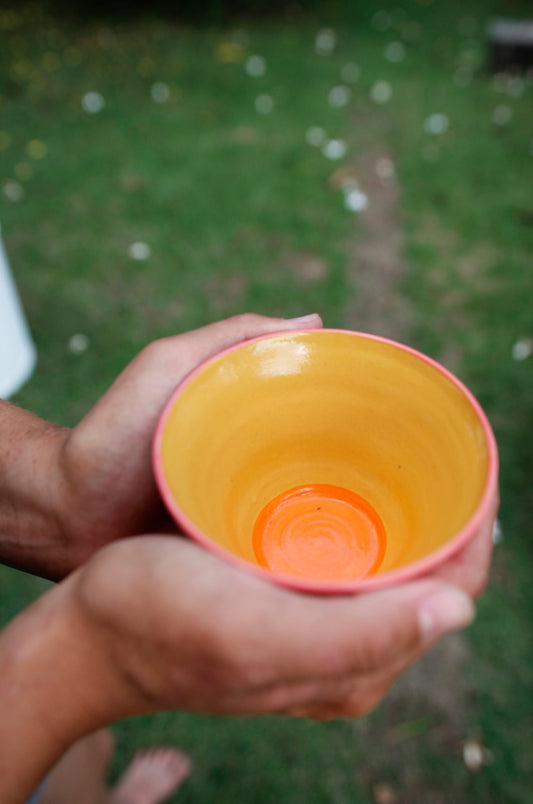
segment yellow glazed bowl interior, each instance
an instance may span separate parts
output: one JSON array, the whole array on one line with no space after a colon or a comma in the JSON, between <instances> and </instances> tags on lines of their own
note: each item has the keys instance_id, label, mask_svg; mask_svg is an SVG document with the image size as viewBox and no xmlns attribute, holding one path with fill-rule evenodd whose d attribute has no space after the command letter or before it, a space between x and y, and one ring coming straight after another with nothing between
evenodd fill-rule
<instances>
[{"instance_id":1,"label":"yellow glazed bowl interior","mask_svg":"<svg viewBox=\"0 0 533 804\"><path fill-rule=\"evenodd\" d=\"M497 452L492 432L477 402L454 376L422 354L385 339L340 330L287 332L251 341L229 350L201 366L177 390L164 411L154 440L154 465L158 485L169 510L185 532L230 561L278 582L313 591L348 591L387 584L427 572L473 537L487 511L497 480ZM313 513L322 511L321 493L332 510L328 526L333 532L336 513L346 511L354 500L353 517L365 520L368 557L350 568L349 553L360 549L348 540L336 561L330 554L336 550L335 537L306 525ZM309 540L292 555L290 545L283 544L291 515L283 496L303 488L304 499L314 489L308 511L300 511L303 524L298 538ZM263 552L259 530L279 512L280 561L269 566L268 544ZM301 551L315 550L314 558L297 566ZM315 572L323 554L328 570Z\"/></svg>"}]
</instances>

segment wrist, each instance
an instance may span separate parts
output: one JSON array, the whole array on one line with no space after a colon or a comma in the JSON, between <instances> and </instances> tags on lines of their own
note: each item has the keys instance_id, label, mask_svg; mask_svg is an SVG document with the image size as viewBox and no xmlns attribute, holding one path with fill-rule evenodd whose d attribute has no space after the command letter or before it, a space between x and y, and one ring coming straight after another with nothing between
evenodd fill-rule
<instances>
[{"instance_id":1,"label":"wrist","mask_svg":"<svg viewBox=\"0 0 533 804\"><path fill-rule=\"evenodd\" d=\"M29 413L0 401L0 442L2 446L0 453L0 560L5 563L30 572L52 578L59 578L68 572L69 561L68 557L69 547L66 531L62 528L62 512L64 488L61 472L61 452L70 430L50 424Z\"/></svg>"},{"instance_id":2,"label":"wrist","mask_svg":"<svg viewBox=\"0 0 533 804\"><path fill-rule=\"evenodd\" d=\"M98 628L85 615L77 600L77 573L47 593L15 619L0 636L0 712L0 800L6 804L25 799L73 742L100 727L130 713L129 690L123 684L102 645Z\"/></svg>"}]
</instances>

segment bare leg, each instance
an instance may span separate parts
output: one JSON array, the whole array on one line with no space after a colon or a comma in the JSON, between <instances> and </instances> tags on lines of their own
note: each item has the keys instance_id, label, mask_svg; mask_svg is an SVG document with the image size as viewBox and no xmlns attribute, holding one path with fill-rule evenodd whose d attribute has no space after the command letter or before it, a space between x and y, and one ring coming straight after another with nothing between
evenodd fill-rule
<instances>
[{"instance_id":1,"label":"bare leg","mask_svg":"<svg viewBox=\"0 0 533 804\"><path fill-rule=\"evenodd\" d=\"M108 767L114 748L114 739L110 730L102 729L75 743L65 754L49 774L44 788L39 798L39 804L73 804L106 804L109 800L105 780Z\"/></svg>"},{"instance_id":2,"label":"bare leg","mask_svg":"<svg viewBox=\"0 0 533 804\"><path fill-rule=\"evenodd\" d=\"M115 742L110 731L106 729L98 731L78 742L70 748L50 773L39 799L39 804L121 804L161 804L177 789L190 773L192 763L184 752L171 748L155 748L136 755L114 789L108 790L105 779Z\"/></svg>"}]
</instances>

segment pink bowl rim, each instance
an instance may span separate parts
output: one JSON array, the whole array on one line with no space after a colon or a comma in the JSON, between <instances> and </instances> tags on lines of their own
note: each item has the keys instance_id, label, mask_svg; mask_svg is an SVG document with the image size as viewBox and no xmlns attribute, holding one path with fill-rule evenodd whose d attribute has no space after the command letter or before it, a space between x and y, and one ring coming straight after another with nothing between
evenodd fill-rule
<instances>
[{"instance_id":1,"label":"pink bowl rim","mask_svg":"<svg viewBox=\"0 0 533 804\"><path fill-rule=\"evenodd\" d=\"M372 591L405 583L429 574L455 555L477 534L491 512L498 489L498 477L499 465L497 444L492 428L484 411L472 392L450 371L432 358L407 345L382 336L339 328L281 330L245 340L221 351L202 362L178 384L165 405L157 423L152 445L152 462L156 483L165 506L183 533L232 566L265 581L302 592L325 594L351 594ZM488 454L487 476L480 503L472 516L458 533L442 546L423 558L397 569L354 581L322 581L295 577L287 574L270 572L239 557L214 542L200 530L178 505L168 486L163 469L161 453L163 434L167 419L177 399L185 388L208 366L233 352L261 341L270 340L289 335L303 335L311 333L337 333L383 343L410 354L434 368L437 372L448 379L466 398L480 421L485 436Z\"/></svg>"}]
</instances>

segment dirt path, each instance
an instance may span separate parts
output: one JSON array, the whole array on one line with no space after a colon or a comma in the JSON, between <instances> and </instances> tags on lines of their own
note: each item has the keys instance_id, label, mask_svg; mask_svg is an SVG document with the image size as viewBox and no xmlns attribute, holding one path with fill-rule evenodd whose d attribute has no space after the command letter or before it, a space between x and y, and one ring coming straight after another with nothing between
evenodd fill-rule
<instances>
[{"instance_id":1,"label":"dirt path","mask_svg":"<svg viewBox=\"0 0 533 804\"><path fill-rule=\"evenodd\" d=\"M349 280L354 290L353 298L348 303L345 315L347 327L404 341L408 339L412 317L410 303L401 293L399 286L407 268L403 254L404 241L400 213L400 189L395 177L393 163L389 154L384 148L373 148L363 152L355 166L355 173L362 188L369 198L369 205L358 217L360 230L350 246Z\"/></svg>"},{"instance_id":2,"label":"dirt path","mask_svg":"<svg viewBox=\"0 0 533 804\"><path fill-rule=\"evenodd\" d=\"M421 768L421 755L453 755L461 762L462 743L467 736L470 689L467 677L468 643L461 634L454 634L442 640L400 678L375 714L354 723L354 738L365 750L367 761L358 774L375 804L411 804L422 801L442 804L453 799L457 804L461 804L461 791L439 790L439 781L427 778ZM353 288L353 296L347 303L345 318L347 327L409 343L413 312L410 301L402 294L401 283L408 269L404 254L404 241L401 217L401 189L391 171L393 167L390 155L384 148L373 147L364 151L352 170L369 201L368 208L359 214L356 233L349 247L350 255L349 280ZM385 767L397 780L393 787L379 777Z\"/></svg>"}]
</instances>

